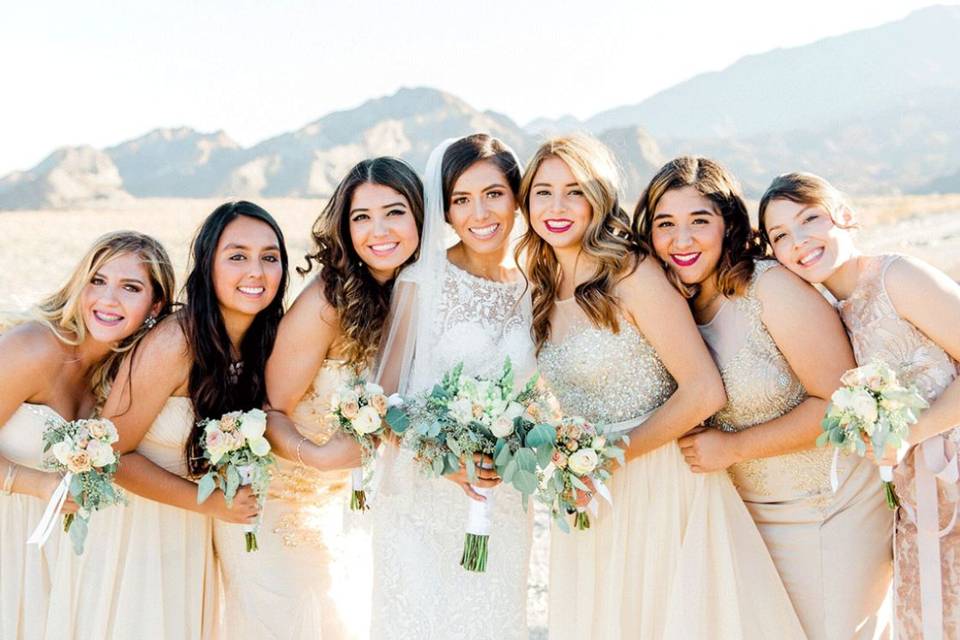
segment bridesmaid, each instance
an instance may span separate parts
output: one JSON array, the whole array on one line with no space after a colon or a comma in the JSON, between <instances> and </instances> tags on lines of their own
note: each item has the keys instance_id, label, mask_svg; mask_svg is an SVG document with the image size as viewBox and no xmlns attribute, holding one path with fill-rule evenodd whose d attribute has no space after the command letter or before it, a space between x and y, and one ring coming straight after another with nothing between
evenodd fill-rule
<instances>
[{"instance_id":1,"label":"bridesmaid","mask_svg":"<svg viewBox=\"0 0 960 640\"><path fill-rule=\"evenodd\" d=\"M94 519L78 574L58 582L76 589L51 596L51 617L60 638L164 639L195 639L216 637L220 627L218 576L212 545L212 518L241 523L255 522L258 504L248 487L240 489L230 509L219 490L202 504L197 504L197 486L192 480L206 471L200 449L202 431L194 425L201 418L218 418L226 412L262 407L266 397L264 370L283 310L287 259L282 233L271 215L255 204L242 201L222 204L206 218L193 241L192 268L185 285L186 305L162 322L122 364L102 414L115 422L121 437L117 447L123 454L116 482L128 490L129 504L109 518Z\"/></svg>"},{"instance_id":2,"label":"bridesmaid","mask_svg":"<svg viewBox=\"0 0 960 640\"><path fill-rule=\"evenodd\" d=\"M39 319L8 330L0 339L0 479L0 638L44 638L51 583L50 567L57 563L59 526L42 549L26 544L61 477L44 470L41 436L48 420L90 418L104 399L120 358L170 309L174 283L173 270L164 248L154 239L133 231L108 233L95 241L64 286L39 304L36 314ZM73 513L78 507L68 498L62 512ZM68 542L64 548L68 561L74 556Z\"/></svg>"},{"instance_id":3,"label":"bridesmaid","mask_svg":"<svg viewBox=\"0 0 960 640\"><path fill-rule=\"evenodd\" d=\"M613 433L629 432L625 467L615 472L609 485L613 505L602 502L595 522L589 530L566 536L554 527L551 546L550 638L579 638L803 638L803 632L759 533L726 474L692 474L674 440L717 411L726 403L721 380L685 303L631 231L631 217L619 206L616 164L607 149L591 138L575 136L546 141L529 163L521 187L521 206L530 226L517 251L525 251L533 293L533 335L539 351L540 370L564 411L585 417Z\"/></svg>"},{"instance_id":4,"label":"bridesmaid","mask_svg":"<svg viewBox=\"0 0 960 640\"><path fill-rule=\"evenodd\" d=\"M839 317L821 294L774 261L764 260L735 178L720 165L706 158L685 156L665 164L653 179L638 202L635 220L638 235L651 244L678 289L688 298L695 320L720 369L729 401L708 422L709 428L680 439L681 451L694 472L728 471L766 543L809 639L872 638L893 569L889 543L893 522L871 464L852 457L844 460L838 492L833 493L830 482L831 449L814 447L829 398L844 372L856 365Z\"/></svg>"},{"instance_id":5,"label":"bridesmaid","mask_svg":"<svg viewBox=\"0 0 960 640\"><path fill-rule=\"evenodd\" d=\"M258 553L246 554L239 526L218 522L214 525L215 545L221 561L226 595L226 628L232 638L354 638L365 634L368 625L369 567L363 568L370 552L359 537L343 535L341 518L347 486L345 472L323 471L356 466L359 450L351 439L335 436L327 418L331 395L347 380L365 371L378 345L396 272L416 254L423 211L422 185L414 171L399 158L383 157L361 161L342 180L313 227L314 249L300 273L307 274L315 261L320 271L300 294L281 323L265 375L271 408L267 435L283 459L271 485L269 500L265 503Z\"/></svg>"},{"instance_id":6,"label":"bridesmaid","mask_svg":"<svg viewBox=\"0 0 960 640\"><path fill-rule=\"evenodd\" d=\"M776 258L788 269L809 282L822 284L837 300L841 317L850 335L858 365L878 360L896 369L904 383L915 386L931 405L922 412L908 439L912 447L895 470L895 480L902 507L897 513L894 562L895 630L896 638L960 638L960 530L955 526L960 489L958 455L960 440L960 364L960 286L940 271L919 260L897 255L864 256L857 248L851 229L855 216L838 191L824 179L807 173L790 173L775 179L760 201L759 220L763 237L773 248ZM896 465L896 456L889 452L878 462Z\"/></svg>"}]
</instances>

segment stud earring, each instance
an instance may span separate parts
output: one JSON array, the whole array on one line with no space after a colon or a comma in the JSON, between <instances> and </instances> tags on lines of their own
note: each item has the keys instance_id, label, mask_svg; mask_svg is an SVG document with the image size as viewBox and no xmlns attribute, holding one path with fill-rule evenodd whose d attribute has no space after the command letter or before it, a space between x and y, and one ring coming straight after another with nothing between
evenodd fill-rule
<instances>
[{"instance_id":1,"label":"stud earring","mask_svg":"<svg viewBox=\"0 0 960 640\"><path fill-rule=\"evenodd\" d=\"M144 321L144 326L149 330L155 327L158 321L156 317L151 315Z\"/></svg>"}]
</instances>

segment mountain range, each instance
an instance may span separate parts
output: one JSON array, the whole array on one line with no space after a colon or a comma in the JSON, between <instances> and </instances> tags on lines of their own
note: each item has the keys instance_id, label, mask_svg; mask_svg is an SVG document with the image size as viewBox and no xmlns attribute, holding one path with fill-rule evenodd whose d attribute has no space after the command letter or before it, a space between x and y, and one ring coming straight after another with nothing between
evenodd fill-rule
<instances>
[{"instance_id":1,"label":"mountain range","mask_svg":"<svg viewBox=\"0 0 960 640\"><path fill-rule=\"evenodd\" d=\"M87 202L146 197L255 197L260 196L327 197L347 170L360 159L377 155L398 155L422 169L431 148L445 138L485 130L510 144L525 159L545 136L581 129L590 132L614 149L624 169L626 197L633 199L664 160L684 152L712 156L727 165L739 176L748 195L756 196L776 173L800 169L822 173L846 191L856 194L930 193L960 190L960 5L923 8L898 21L801 46L748 56L721 71L701 74L635 104L614 108L581 122L569 116L555 120L539 118L523 126L495 111L479 111L457 97L432 88L405 88L392 95L369 100L356 108L330 113L298 129L244 148L222 131L203 133L187 127L158 129L104 150L87 146L59 148L33 168L0 177L0 208L68 207Z\"/></svg>"}]
</instances>

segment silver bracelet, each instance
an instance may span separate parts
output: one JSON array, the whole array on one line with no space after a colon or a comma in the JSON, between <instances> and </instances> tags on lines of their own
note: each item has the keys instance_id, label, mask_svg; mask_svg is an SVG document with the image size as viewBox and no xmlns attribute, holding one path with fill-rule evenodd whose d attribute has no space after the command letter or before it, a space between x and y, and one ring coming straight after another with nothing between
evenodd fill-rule
<instances>
[{"instance_id":1,"label":"silver bracelet","mask_svg":"<svg viewBox=\"0 0 960 640\"><path fill-rule=\"evenodd\" d=\"M306 436L302 436L296 448L296 452L297 460L300 466L306 466L302 458L302 447L304 443L308 441L308 439Z\"/></svg>"},{"instance_id":2,"label":"silver bracelet","mask_svg":"<svg viewBox=\"0 0 960 640\"><path fill-rule=\"evenodd\" d=\"M13 462L9 462L7 470L0 494L8 496L12 494L13 483L19 469L19 465Z\"/></svg>"}]
</instances>

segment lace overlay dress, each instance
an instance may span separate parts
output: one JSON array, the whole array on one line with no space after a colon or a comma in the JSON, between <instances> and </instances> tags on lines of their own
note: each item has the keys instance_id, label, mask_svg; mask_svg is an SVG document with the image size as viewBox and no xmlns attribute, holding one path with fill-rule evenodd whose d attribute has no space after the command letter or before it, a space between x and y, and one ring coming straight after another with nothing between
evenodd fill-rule
<instances>
[{"instance_id":1,"label":"lace overlay dress","mask_svg":"<svg viewBox=\"0 0 960 640\"><path fill-rule=\"evenodd\" d=\"M489 544L489 559L486 573L472 573L460 567L469 499L460 487L449 481L422 475L408 450L391 448L384 459L380 488L372 508L374 569L371 638L378 639L523 639L527 638L526 609L528 567L532 532L532 508L524 513L519 494L512 487L501 485L494 492L493 524ZM529 335L530 319L528 300L523 296L524 282L500 283L478 278L447 262L440 276L443 283L438 311L432 319L432 338L428 352L417 352L409 394L430 388L445 372L462 361L467 375L497 375L509 355L520 385L534 372L535 360Z\"/></svg>"},{"instance_id":2,"label":"lace overlay dress","mask_svg":"<svg viewBox=\"0 0 960 640\"><path fill-rule=\"evenodd\" d=\"M895 482L902 507L897 513L894 562L895 632L898 639L960 638L960 531L954 522L960 485L957 481L957 454L960 443L960 426L915 446L895 470ZM957 376L960 367L945 351L898 314L885 288L884 280L888 268L902 257L897 255L861 257L863 270L854 292L838 305L860 365L879 360L897 370L902 381L917 388L931 404ZM931 507L918 513L918 495L923 496L925 481L929 492ZM930 517L926 546L918 527L918 518ZM931 595L930 606L922 606L924 590ZM925 634L924 617L935 624Z\"/></svg>"},{"instance_id":3,"label":"lace overlay dress","mask_svg":"<svg viewBox=\"0 0 960 640\"><path fill-rule=\"evenodd\" d=\"M62 536L62 527L56 526L43 549L25 543L40 520L47 503L26 494L0 495L0 638L14 640L44 638L51 583L51 573L59 550L58 540ZM23 468L43 470L42 436L48 420L60 418L53 409L45 405L23 403L13 414L6 423L0 426L0 455Z\"/></svg>"},{"instance_id":4,"label":"lace overlay dress","mask_svg":"<svg viewBox=\"0 0 960 640\"><path fill-rule=\"evenodd\" d=\"M841 483L836 494L831 490L830 471L833 453L831 448L815 449L737 463L728 471L766 543L809 639L814 640L872 638L877 626L877 614L887 591L892 571L892 555L889 543L893 524L892 513L886 508L873 464L853 456L840 458L838 472ZM773 420L791 411L808 396L761 320L762 306L756 294L757 281L777 262L759 261L746 294L726 301L711 321L699 328L720 370L729 402L710 421L711 426L726 431L739 431Z\"/></svg>"},{"instance_id":5,"label":"lace overlay dress","mask_svg":"<svg viewBox=\"0 0 960 640\"><path fill-rule=\"evenodd\" d=\"M565 534L554 525L551 536L549 633L551 640L581 640L722 638L731 640L805 637L761 536L726 473L695 474L690 471L674 441L631 461L614 473L609 485L613 506L601 501L590 530ZM552 340L542 349L539 360L541 372L566 413L584 417L600 425L636 425L670 397L677 387L652 346L624 319L618 333L594 327L573 299L558 301L552 320Z\"/></svg>"},{"instance_id":6,"label":"lace overlay dress","mask_svg":"<svg viewBox=\"0 0 960 640\"><path fill-rule=\"evenodd\" d=\"M338 639L365 637L369 619L367 602L369 597L369 540L358 531L346 531L343 525L349 486L349 471L321 472L278 457L278 464L263 511L258 537L259 551L246 553L242 525L214 521L214 542L221 566L225 598L224 630L230 639ZM308 391L295 409L293 418L301 433L321 445L335 432L336 424L328 420L330 397L354 372L342 362L328 359L324 361Z\"/></svg>"}]
</instances>

